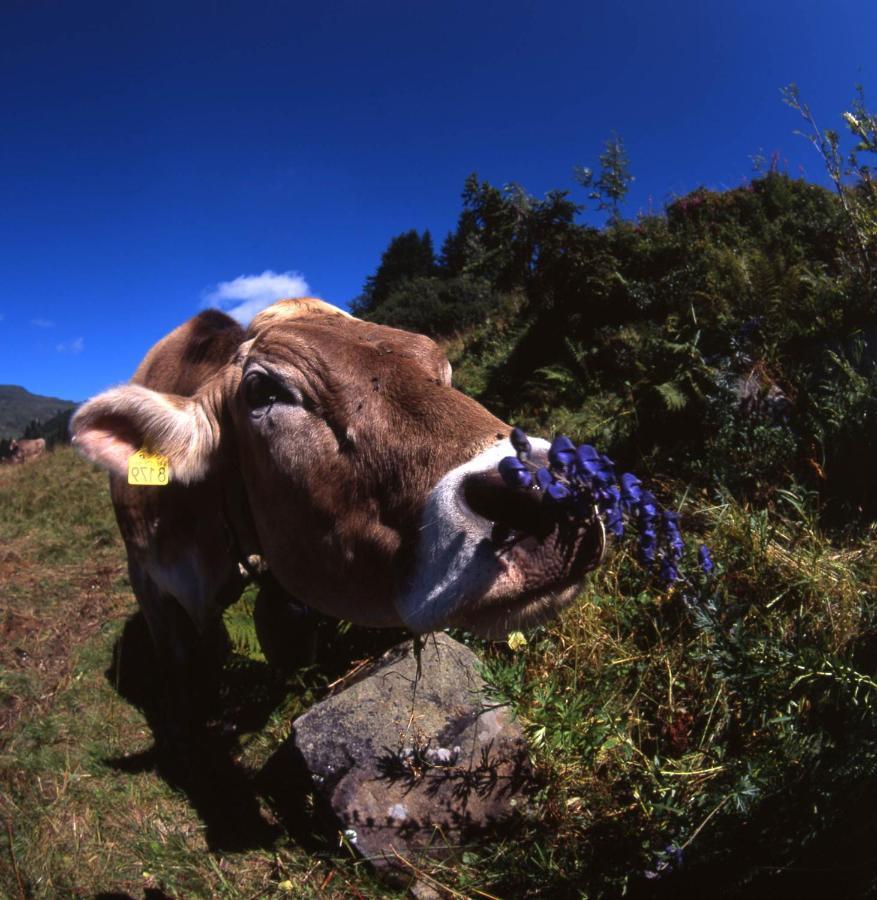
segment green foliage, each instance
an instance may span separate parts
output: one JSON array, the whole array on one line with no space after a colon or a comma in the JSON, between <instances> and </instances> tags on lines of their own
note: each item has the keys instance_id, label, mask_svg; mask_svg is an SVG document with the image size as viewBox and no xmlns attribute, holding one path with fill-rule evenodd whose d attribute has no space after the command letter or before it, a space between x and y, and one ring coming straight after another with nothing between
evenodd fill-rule
<instances>
[{"instance_id":1,"label":"green foliage","mask_svg":"<svg viewBox=\"0 0 877 900\"><path fill-rule=\"evenodd\" d=\"M459 384L506 418L533 430L566 430L574 439L596 441L629 468L668 469L705 485L725 484L741 499L765 497L794 478L819 490L826 511L865 519L877 513L877 504L856 499L850 475L862 461L854 454L857 435L870 441L869 374L862 370L854 384L842 367L822 363L828 353L859 336L870 359L877 334L877 292L862 253L871 251L865 223L876 221L872 172L866 162L874 148L874 123L861 98L846 119L857 142L835 193L772 169L744 186L722 193L700 188L669 203L664 214L627 222L617 215L630 177L621 140L608 141L599 180L579 170L578 180L594 187L611 213L611 227L599 231L575 221L580 209L559 189L539 200L514 183L500 189L471 175L465 183L460 218L429 275L400 279L368 315L380 322L448 338ZM832 410L846 410L844 422L834 421Z\"/></svg>"},{"instance_id":2,"label":"green foliage","mask_svg":"<svg viewBox=\"0 0 877 900\"><path fill-rule=\"evenodd\" d=\"M782 91L784 102L799 114L805 122L808 130L799 133L810 141L822 160L827 174L834 187L844 214L846 237L846 244L842 249L841 258L853 277L872 287L877 268L877 186L873 178L873 169L861 154L877 154L877 116L867 110L863 88L859 86L850 111L844 112L842 117L849 133L855 142L847 156L842 149L840 133L830 129L821 129L808 105L802 99L797 86L793 82Z\"/></svg>"},{"instance_id":3,"label":"green foliage","mask_svg":"<svg viewBox=\"0 0 877 900\"><path fill-rule=\"evenodd\" d=\"M499 304L489 281L468 275L462 275L444 280L435 276L420 277L404 280L395 286L384 302L374 310L370 317L372 321L431 335L449 335L460 329L466 329L486 319Z\"/></svg>"},{"instance_id":4,"label":"green foliage","mask_svg":"<svg viewBox=\"0 0 877 900\"><path fill-rule=\"evenodd\" d=\"M595 574L582 600L559 624L534 635L523 652L491 651L486 670L499 698L514 705L526 729L544 784L541 821L526 838L505 846L493 859L494 877L521 897L560 896L573 887L588 896L648 895L660 888L670 896L732 896L766 887L765 867L770 866L774 893L796 884L796 869L804 864L823 889L862 897L877 884L875 866L858 864L859 854L867 853L869 831L851 832L847 816L867 809L859 795L863 778L877 766L877 687L864 656L874 644L875 607L866 589L877 573L869 543L834 548L818 528L812 494L797 490L783 493L776 507L753 512L727 500L682 504L687 533L701 532L721 562L721 575L664 592L623 554ZM647 874L670 856L667 847L683 848L684 868L651 885Z\"/></svg>"},{"instance_id":5,"label":"green foliage","mask_svg":"<svg viewBox=\"0 0 877 900\"><path fill-rule=\"evenodd\" d=\"M811 464L820 476L831 484L832 489L829 499L835 501L830 511L834 521L854 520L862 516L869 520L877 518L877 482L869 476L872 449L877 441L877 360L875 356L874 335L855 332L844 342L824 351L806 382L808 400L807 429L812 435Z\"/></svg>"},{"instance_id":6,"label":"green foliage","mask_svg":"<svg viewBox=\"0 0 877 900\"><path fill-rule=\"evenodd\" d=\"M630 184L635 178L630 173L630 163L621 137L614 133L604 144L604 149L599 158L600 164L600 174L595 180L593 171L586 167L580 167L575 170L575 176L578 183L590 191L589 198L597 201L598 210L609 211L609 224L616 225L621 221L620 206L628 192Z\"/></svg>"},{"instance_id":7,"label":"green foliage","mask_svg":"<svg viewBox=\"0 0 877 900\"><path fill-rule=\"evenodd\" d=\"M413 229L392 239L382 256L380 264L374 274L367 279L362 295L351 304L351 308L355 315L362 316L374 311L386 301L393 291L411 280L431 276L436 266L431 236L428 230L421 235Z\"/></svg>"}]
</instances>

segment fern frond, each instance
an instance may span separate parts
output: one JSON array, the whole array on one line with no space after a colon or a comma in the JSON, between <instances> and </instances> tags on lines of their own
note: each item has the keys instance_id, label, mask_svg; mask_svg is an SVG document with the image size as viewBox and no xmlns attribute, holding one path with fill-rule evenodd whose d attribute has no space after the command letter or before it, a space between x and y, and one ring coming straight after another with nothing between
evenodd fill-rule
<instances>
[{"instance_id":1,"label":"fern frond","mask_svg":"<svg viewBox=\"0 0 877 900\"><path fill-rule=\"evenodd\" d=\"M668 381L656 386L655 389L661 398L668 411L678 411L684 408L688 403L688 398L676 382Z\"/></svg>"}]
</instances>

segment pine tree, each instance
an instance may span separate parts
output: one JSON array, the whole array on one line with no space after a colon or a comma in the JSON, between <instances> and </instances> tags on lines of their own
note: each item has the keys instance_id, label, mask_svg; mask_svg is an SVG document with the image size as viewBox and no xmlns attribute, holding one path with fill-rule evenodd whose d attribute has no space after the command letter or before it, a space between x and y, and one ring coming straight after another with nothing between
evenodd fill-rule
<instances>
[{"instance_id":1,"label":"pine tree","mask_svg":"<svg viewBox=\"0 0 877 900\"><path fill-rule=\"evenodd\" d=\"M575 170L575 177L579 184L590 190L589 198L598 201L597 209L601 211L609 210L609 225L616 225L621 221L620 206L628 192L630 184L635 178L630 173L630 162L621 137L613 132L612 136L605 141L604 149L599 158L600 166L600 175L595 179L592 169L578 166Z\"/></svg>"}]
</instances>

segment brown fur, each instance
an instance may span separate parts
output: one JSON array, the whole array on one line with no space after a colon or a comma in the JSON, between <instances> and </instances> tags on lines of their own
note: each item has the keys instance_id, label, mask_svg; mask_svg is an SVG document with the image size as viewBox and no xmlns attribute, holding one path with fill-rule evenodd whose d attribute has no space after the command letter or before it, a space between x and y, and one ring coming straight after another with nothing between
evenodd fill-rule
<instances>
[{"instance_id":1,"label":"brown fur","mask_svg":"<svg viewBox=\"0 0 877 900\"><path fill-rule=\"evenodd\" d=\"M241 464L263 550L281 582L307 602L329 613L368 624L399 624L387 599L408 569L425 497L444 473L507 434L507 427L475 402L446 384L446 359L429 338L346 318L316 314L286 321L275 319L270 330L257 327L246 363L269 366L301 389L305 396L305 407L288 428L279 416L268 441L255 437L240 443ZM238 392L231 407L238 434L245 432L247 415ZM278 504L278 497L295 498L292 502Z\"/></svg>"},{"instance_id":2,"label":"brown fur","mask_svg":"<svg viewBox=\"0 0 877 900\"><path fill-rule=\"evenodd\" d=\"M221 609L237 597L243 584L238 564L252 554L260 554L283 589L315 609L362 624L395 625L411 621L438 628L454 622L472 623L483 633L497 633L520 616L548 615L572 597L571 584L602 552L602 530L522 540L510 547L491 535L492 518L462 508L426 522L423 511L439 497L457 498L456 487L444 494L436 490L475 466L480 478L495 472L495 445L508 434L508 426L451 386L449 362L430 338L356 320L318 300L281 301L258 315L246 333L222 312L201 312L150 349L128 386L112 389L84 404L72 421L73 441L86 456L110 469L112 498L128 552L132 583L177 698L189 664L181 643L180 606L202 635L218 622ZM166 487L132 487L127 484L127 458L143 446L169 457L172 483ZM465 583L444 579L441 561L458 546L458 528L470 555L456 557ZM446 609L420 590L421 573L435 571ZM438 523L441 535L425 544L422 535Z\"/></svg>"},{"instance_id":3,"label":"brown fur","mask_svg":"<svg viewBox=\"0 0 877 900\"><path fill-rule=\"evenodd\" d=\"M45 439L41 438L31 439L13 440L10 444L10 455L9 459L11 463L21 464L33 461L46 453L46 444Z\"/></svg>"}]
</instances>

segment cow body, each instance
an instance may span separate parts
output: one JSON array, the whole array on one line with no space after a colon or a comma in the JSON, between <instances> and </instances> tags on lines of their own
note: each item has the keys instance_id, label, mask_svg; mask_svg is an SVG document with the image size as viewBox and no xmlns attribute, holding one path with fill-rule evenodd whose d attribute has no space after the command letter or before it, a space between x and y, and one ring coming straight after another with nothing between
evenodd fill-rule
<instances>
[{"instance_id":1,"label":"cow body","mask_svg":"<svg viewBox=\"0 0 877 900\"><path fill-rule=\"evenodd\" d=\"M258 556L282 591L318 611L369 626L403 626L420 633L457 624L493 637L552 614L571 600L581 575L599 560L603 547L602 525L535 532L521 527L520 498L496 479L496 463L509 452L508 426L450 385L450 367L438 347L429 338L359 321L319 301L282 301L257 315L246 332L224 314L209 310L169 334L149 352L129 385L108 391L85 404L72 420L73 441L83 454L110 469L112 498L128 554L132 582L168 678L170 694L179 699L197 661L197 647L219 625L221 609L236 599L245 583L242 564ZM143 446L169 457L171 483L166 487L128 485L127 458ZM517 528L505 528L503 510L508 508ZM544 455L547 445L537 441L535 453Z\"/></svg>"},{"instance_id":2,"label":"cow body","mask_svg":"<svg viewBox=\"0 0 877 900\"><path fill-rule=\"evenodd\" d=\"M17 464L23 464L34 460L42 456L46 453L46 444L45 439L41 438L32 439L12 440L10 444L10 462Z\"/></svg>"}]
</instances>

